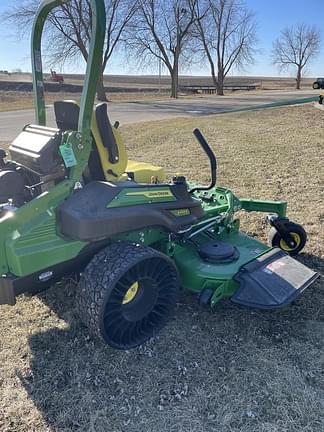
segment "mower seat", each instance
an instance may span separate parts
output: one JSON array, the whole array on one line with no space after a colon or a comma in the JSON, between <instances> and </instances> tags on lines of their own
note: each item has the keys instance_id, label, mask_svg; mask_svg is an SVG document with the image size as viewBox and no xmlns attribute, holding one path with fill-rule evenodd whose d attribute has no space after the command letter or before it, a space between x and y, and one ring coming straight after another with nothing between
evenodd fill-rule
<instances>
[{"instance_id":1,"label":"mower seat","mask_svg":"<svg viewBox=\"0 0 324 432\"><path fill-rule=\"evenodd\" d=\"M104 102L96 107L93 115L91 129L93 140L93 147L90 155L88 167L85 173L85 180L112 181L124 181L129 178L138 183L164 182L165 176L163 168L143 162L128 160L125 146L121 135L116 127L112 127L107 114L107 105ZM54 102L54 108L57 126L62 131L78 129L79 106L76 101L70 100Z\"/></svg>"},{"instance_id":2,"label":"mower seat","mask_svg":"<svg viewBox=\"0 0 324 432\"><path fill-rule=\"evenodd\" d=\"M157 182L162 183L165 179L165 175L162 167L152 165L148 163L128 160L124 143L121 135L116 126L112 127L107 114L107 104L103 103L96 106L92 124L92 131L103 169L107 181L116 181L116 179L126 180L128 177L138 183L148 183ZM125 172L127 175L123 175Z\"/></svg>"},{"instance_id":3,"label":"mower seat","mask_svg":"<svg viewBox=\"0 0 324 432\"><path fill-rule=\"evenodd\" d=\"M58 101L54 102L54 109L56 121L57 126L59 130L63 132L71 130L74 131L78 130L78 122L80 109L78 103L72 100L65 100L63 101ZM103 181L105 180L105 176L102 168L101 163L96 146L93 143L92 146L89 158L88 165L83 174L84 181L87 183L92 180Z\"/></svg>"}]
</instances>

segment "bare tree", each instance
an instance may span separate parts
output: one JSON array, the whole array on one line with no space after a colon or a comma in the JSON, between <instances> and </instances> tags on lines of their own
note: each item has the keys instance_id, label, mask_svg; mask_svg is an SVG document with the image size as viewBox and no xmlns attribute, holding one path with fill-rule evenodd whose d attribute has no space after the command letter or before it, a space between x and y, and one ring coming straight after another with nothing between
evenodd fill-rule
<instances>
[{"instance_id":1,"label":"bare tree","mask_svg":"<svg viewBox=\"0 0 324 432\"><path fill-rule=\"evenodd\" d=\"M234 67L239 68L243 68L254 61L255 47L257 41L254 14L248 10L243 2L239 0L202 0L196 3L195 11L197 19L196 24L197 36L201 43L202 49L207 58L209 64L214 85L216 86L218 95L224 95L224 79Z\"/></svg>"},{"instance_id":2,"label":"bare tree","mask_svg":"<svg viewBox=\"0 0 324 432\"><path fill-rule=\"evenodd\" d=\"M46 57L49 59L48 64L52 65L59 63L72 62L82 58L87 62L91 32L91 8L89 0L73 0L54 9L48 17L48 24L46 28ZM103 80L103 74L112 55L121 40L122 34L132 18L137 7L137 2L133 0L106 0L107 27L105 43L102 62L102 68L97 87L97 96L99 100L106 100L106 97ZM25 33L26 27L31 26L34 17L39 4L39 0L27 0L22 4L14 6L4 14L5 19L15 25L17 32L21 34Z\"/></svg>"},{"instance_id":3,"label":"bare tree","mask_svg":"<svg viewBox=\"0 0 324 432\"><path fill-rule=\"evenodd\" d=\"M178 86L179 66L181 58L185 60L185 50L191 36L190 32L194 23L197 19L194 12L195 6L198 0L139 0L139 5L136 13L132 21L132 25L128 29L128 34L125 43L132 58L146 66L150 65L153 59L157 59L164 63L170 74L171 78L171 97L177 98L178 94Z\"/></svg>"},{"instance_id":4,"label":"bare tree","mask_svg":"<svg viewBox=\"0 0 324 432\"><path fill-rule=\"evenodd\" d=\"M273 64L277 65L282 70L287 70L291 67L297 67L296 84L296 88L300 89L302 73L305 66L314 58L319 54L320 44L320 30L314 26L309 26L303 23L302 23L283 30L278 38L273 42L272 56Z\"/></svg>"}]
</instances>

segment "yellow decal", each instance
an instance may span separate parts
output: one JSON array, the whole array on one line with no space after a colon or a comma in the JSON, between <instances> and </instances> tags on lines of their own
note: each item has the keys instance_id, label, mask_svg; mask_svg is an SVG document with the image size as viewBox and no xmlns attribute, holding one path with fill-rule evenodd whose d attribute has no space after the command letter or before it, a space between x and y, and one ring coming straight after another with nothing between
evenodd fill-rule
<instances>
[{"instance_id":1,"label":"yellow decal","mask_svg":"<svg viewBox=\"0 0 324 432\"><path fill-rule=\"evenodd\" d=\"M149 191L129 192L125 194L128 196L144 196L147 198L164 198L169 197L173 198L174 197L171 191L169 190L158 190L156 191Z\"/></svg>"},{"instance_id":2,"label":"yellow decal","mask_svg":"<svg viewBox=\"0 0 324 432\"><path fill-rule=\"evenodd\" d=\"M190 210L188 209L177 209L175 210L171 210L171 213L178 217L186 216L190 215Z\"/></svg>"}]
</instances>

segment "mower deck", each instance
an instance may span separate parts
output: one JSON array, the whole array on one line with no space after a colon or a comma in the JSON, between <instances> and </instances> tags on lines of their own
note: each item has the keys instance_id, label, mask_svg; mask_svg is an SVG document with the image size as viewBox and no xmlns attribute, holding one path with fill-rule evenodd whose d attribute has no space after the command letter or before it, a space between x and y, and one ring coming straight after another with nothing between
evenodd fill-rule
<instances>
[{"instance_id":1,"label":"mower deck","mask_svg":"<svg viewBox=\"0 0 324 432\"><path fill-rule=\"evenodd\" d=\"M257 240L252 238L241 232L234 231L229 234L223 232L220 236L212 235L212 238L202 235L199 239L195 239L195 243L189 242L177 244L175 249L174 258L180 273L182 284L185 288L198 293L207 288L212 290L214 294L211 300L212 306L223 297L231 297L240 284L233 279L233 275L237 274L242 266L250 262L260 255L266 252L270 248ZM237 252L237 256L233 256L233 260L228 262L214 260L207 257L203 257L198 253L202 245L215 244L217 245L220 241L232 246Z\"/></svg>"},{"instance_id":2,"label":"mower deck","mask_svg":"<svg viewBox=\"0 0 324 432\"><path fill-rule=\"evenodd\" d=\"M264 309L274 309L288 305L306 288L315 281L319 275L290 257L284 252L277 248L271 248L241 232L236 231L229 234L225 233L219 236L212 236L195 240L195 244L178 244L175 249L174 258L180 273L182 287L198 293L208 289L212 294L209 301L213 307L221 298L230 297L233 302L246 306ZM222 248L228 251L230 247L236 251L231 257L225 259L219 254L215 256L202 255L200 251L206 245L207 249Z\"/></svg>"}]
</instances>

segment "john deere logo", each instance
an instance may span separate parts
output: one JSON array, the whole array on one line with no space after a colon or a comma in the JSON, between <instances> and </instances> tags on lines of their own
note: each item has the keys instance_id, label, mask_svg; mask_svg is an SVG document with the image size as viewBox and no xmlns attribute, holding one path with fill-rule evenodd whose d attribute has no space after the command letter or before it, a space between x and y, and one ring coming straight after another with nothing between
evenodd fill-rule
<instances>
[{"instance_id":1,"label":"john deere logo","mask_svg":"<svg viewBox=\"0 0 324 432\"><path fill-rule=\"evenodd\" d=\"M159 198L173 197L173 195L170 190L159 190L155 191L145 191L129 192L125 195L130 196L145 196L145 197L150 199Z\"/></svg>"},{"instance_id":2,"label":"john deere logo","mask_svg":"<svg viewBox=\"0 0 324 432\"><path fill-rule=\"evenodd\" d=\"M123 190L112 200L107 204L107 208L113 208L117 207L130 206L150 204L167 202L176 201L176 197L173 195L172 191L168 188L155 189L141 188L131 189Z\"/></svg>"}]
</instances>

